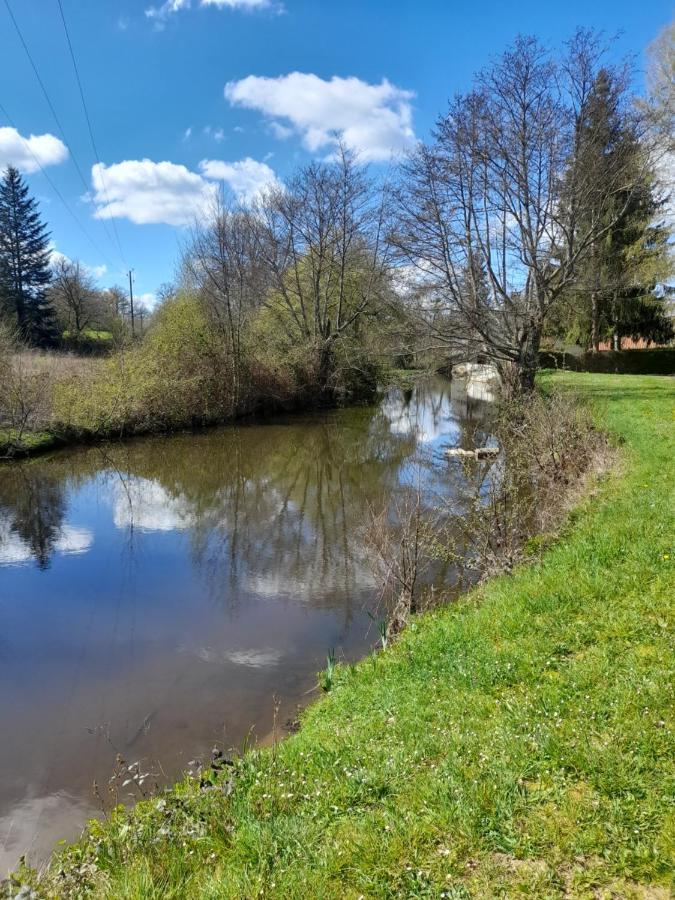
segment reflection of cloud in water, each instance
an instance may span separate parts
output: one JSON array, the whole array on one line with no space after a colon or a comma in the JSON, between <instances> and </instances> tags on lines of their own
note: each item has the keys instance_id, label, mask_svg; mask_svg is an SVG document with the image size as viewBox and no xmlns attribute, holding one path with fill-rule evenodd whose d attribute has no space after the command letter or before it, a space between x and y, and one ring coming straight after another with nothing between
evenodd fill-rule
<instances>
[{"instance_id":1,"label":"reflection of cloud in water","mask_svg":"<svg viewBox=\"0 0 675 900\"><path fill-rule=\"evenodd\" d=\"M64 791L60 791L50 795L39 797L27 797L8 809L7 814L0 817L0 877L18 864L20 855L30 848L33 859L42 859L50 852L59 838L75 839L85 820L95 815L96 811L87 800L76 797Z\"/></svg>"},{"instance_id":2,"label":"reflection of cloud in water","mask_svg":"<svg viewBox=\"0 0 675 900\"><path fill-rule=\"evenodd\" d=\"M281 651L270 648L264 649L252 649L233 651L229 651L224 654L225 658L234 664L257 668L278 665L284 655Z\"/></svg>"},{"instance_id":3,"label":"reflection of cloud in water","mask_svg":"<svg viewBox=\"0 0 675 900\"><path fill-rule=\"evenodd\" d=\"M30 548L12 529L9 522L5 521L0 521L0 565L16 564L28 561L34 556Z\"/></svg>"},{"instance_id":4,"label":"reflection of cloud in water","mask_svg":"<svg viewBox=\"0 0 675 900\"><path fill-rule=\"evenodd\" d=\"M34 558L34 552L30 547L12 528L9 522L3 520L0 524L0 565L14 565L28 562ZM57 533L52 548L54 553L71 554L85 553L89 550L93 542L93 534L85 528L63 525Z\"/></svg>"},{"instance_id":5,"label":"reflection of cloud in water","mask_svg":"<svg viewBox=\"0 0 675 900\"><path fill-rule=\"evenodd\" d=\"M87 551L93 542L93 535L88 529L82 528L78 528L65 525L62 528L54 546L57 552L68 553L82 553Z\"/></svg>"},{"instance_id":6,"label":"reflection of cloud in water","mask_svg":"<svg viewBox=\"0 0 675 900\"><path fill-rule=\"evenodd\" d=\"M402 390L393 391L382 401L381 412L388 420L391 433L405 437L414 437L419 444L430 444L442 437L451 440L456 440L460 432L460 428L453 415L451 402L449 394L445 393L427 399L419 387L415 387L408 395Z\"/></svg>"},{"instance_id":7,"label":"reflection of cloud in water","mask_svg":"<svg viewBox=\"0 0 675 900\"><path fill-rule=\"evenodd\" d=\"M303 569L296 575L280 569L265 574L251 573L246 580L246 589L251 593L263 598L275 599L281 597L291 599L298 602L310 604L317 599L317 592L324 596L345 591L346 581L361 588L374 587L375 580L371 570L359 556L358 548L350 544L351 557L349 574L343 566L325 566L320 554L310 554L303 559Z\"/></svg>"},{"instance_id":8,"label":"reflection of cloud in water","mask_svg":"<svg viewBox=\"0 0 675 900\"><path fill-rule=\"evenodd\" d=\"M197 657L207 663L218 663L229 662L234 664L254 668L263 668L279 665L284 655L283 651L272 648L256 648L232 650L222 650L211 647L201 647L196 650Z\"/></svg>"},{"instance_id":9,"label":"reflection of cloud in water","mask_svg":"<svg viewBox=\"0 0 675 900\"><path fill-rule=\"evenodd\" d=\"M142 531L164 531L187 530L195 524L194 512L188 500L184 496L173 497L157 482L140 477L129 477L124 479L124 483L115 482L113 493L113 520L116 527L122 529L132 526Z\"/></svg>"}]
</instances>

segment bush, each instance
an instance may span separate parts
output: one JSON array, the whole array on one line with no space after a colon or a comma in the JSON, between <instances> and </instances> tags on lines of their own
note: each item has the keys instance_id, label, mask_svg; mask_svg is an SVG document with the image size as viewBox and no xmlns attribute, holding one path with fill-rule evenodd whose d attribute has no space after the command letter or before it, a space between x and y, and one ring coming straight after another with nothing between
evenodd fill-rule
<instances>
[{"instance_id":1,"label":"bush","mask_svg":"<svg viewBox=\"0 0 675 900\"><path fill-rule=\"evenodd\" d=\"M251 323L248 342L250 356L267 371L277 375L280 385L284 385L286 400L304 401L320 399L338 403L374 397L381 370L376 361L377 357L369 343L375 344L364 326L359 335L343 334L329 346L322 374L322 342L312 337L300 341L288 322L289 312L280 304L261 308Z\"/></svg>"},{"instance_id":2,"label":"bush","mask_svg":"<svg viewBox=\"0 0 675 900\"><path fill-rule=\"evenodd\" d=\"M218 421L233 414L230 365L218 336L208 322L199 301L195 297L182 295L167 303L158 313L155 324L143 343L116 354L107 360L100 374L91 379L73 378L56 386L54 402L54 417L59 429L66 432L104 434L127 433L184 427Z\"/></svg>"},{"instance_id":3,"label":"bush","mask_svg":"<svg viewBox=\"0 0 675 900\"><path fill-rule=\"evenodd\" d=\"M536 392L530 395L519 395L503 401L491 429L501 452L494 463L466 462L475 476L466 480L472 488L464 514L458 518L450 513L443 537L437 540L436 549L458 567L462 581L472 582L476 577L488 577L502 571L511 571L537 544L532 537L554 532L583 488L587 473L596 473L609 465L611 458L605 438L593 426L588 411L571 394L557 393L547 396Z\"/></svg>"}]
</instances>

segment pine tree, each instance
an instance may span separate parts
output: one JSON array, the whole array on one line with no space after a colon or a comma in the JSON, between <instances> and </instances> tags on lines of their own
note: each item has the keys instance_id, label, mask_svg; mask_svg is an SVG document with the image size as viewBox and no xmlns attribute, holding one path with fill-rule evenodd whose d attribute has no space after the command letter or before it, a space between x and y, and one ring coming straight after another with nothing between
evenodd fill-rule
<instances>
[{"instance_id":1,"label":"pine tree","mask_svg":"<svg viewBox=\"0 0 675 900\"><path fill-rule=\"evenodd\" d=\"M49 260L49 233L40 216L37 203L29 194L28 187L16 168L8 166L0 183L0 299L10 317L14 319L20 333L26 340L39 345L47 345L55 341L57 335L54 312L46 295L46 289L51 279Z\"/></svg>"},{"instance_id":2,"label":"pine tree","mask_svg":"<svg viewBox=\"0 0 675 900\"><path fill-rule=\"evenodd\" d=\"M557 311L552 329L560 336L579 342L595 350L601 342L611 339L615 349L620 349L622 338L628 336L656 341L667 341L672 335L671 323L665 313L665 295L661 286L667 283L672 272L672 258L669 251L670 230L658 217L662 204L657 197L654 176L646 162L646 152L636 136L630 111L620 106L621 88L607 71L600 70L590 94L579 134L574 162L569 174L570 182L581 182L598 195L598 203L585 211L599 223L607 222L607 228L579 270L576 288ZM605 182L616 168L612 162L621 159L620 171L631 175L624 190L619 184L611 191L606 190ZM583 222L576 225L583 231Z\"/></svg>"},{"instance_id":3,"label":"pine tree","mask_svg":"<svg viewBox=\"0 0 675 900\"><path fill-rule=\"evenodd\" d=\"M609 235L605 252L605 333L611 336L613 349L621 349L621 339L626 337L664 343L673 338L672 321L667 314L666 305L669 292L668 283L673 272L673 260L670 247L671 229L659 216L664 204L656 195L653 175L644 164L642 150L635 144L633 150L635 164L640 165L643 173L636 190L624 198L625 212Z\"/></svg>"}]
</instances>

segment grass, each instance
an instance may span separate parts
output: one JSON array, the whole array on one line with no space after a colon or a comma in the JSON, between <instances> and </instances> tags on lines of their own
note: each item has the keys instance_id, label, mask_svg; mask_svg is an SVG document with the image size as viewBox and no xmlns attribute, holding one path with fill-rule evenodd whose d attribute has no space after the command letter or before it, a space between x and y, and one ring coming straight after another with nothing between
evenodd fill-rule
<instances>
[{"instance_id":1,"label":"grass","mask_svg":"<svg viewBox=\"0 0 675 900\"><path fill-rule=\"evenodd\" d=\"M84 356L66 352L46 351L31 349L23 349L12 355L13 365L21 367L24 372L29 375L46 376L52 381L75 376L80 377L91 376L101 371L102 365L100 360L89 356Z\"/></svg>"},{"instance_id":2,"label":"grass","mask_svg":"<svg viewBox=\"0 0 675 900\"><path fill-rule=\"evenodd\" d=\"M97 341L109 343L113 341L113 335L111 331L107 330L88 329L83 330L79 335L79 339L97 342ZM71 339L78 340L78 334L67 330L63 332L63 338L67 340Z\"/></svg>"},{"instance_id":3,"label":"grass","mask_svg":"<svg viewBox=\"0 0 675 900\"><path fill-rule=\"evenodd\" d=\"M331 673L331 691L303 714L301 731L272 749L249 751L222 775L179 783L171 792L139 805L132 813L119 810L55 862L40 883L40 896L79 896L84 889L109 898L198 898L589 897L668 898L673 846L672 599L675 594L673 534L674 385L671 378L567 374L544 377L541 382L575 389L592 404L597 419L621 445L621 470L603 481L573 513L563 535L534 564L484 584L457 603L414 620L396 643L352 667L337 666Z\"/></svg>"},{"instance_id":4,"label":"grass","mask_svg":"<svg viewBox=\"0 0 675 900\"><path fill-rule=\"evenodd\" d=\"M7 460L41 453L58 446L59 442L55 435L47 431L24 431L21 435L14 429L0 428L0 460Z\"/></svg>"}]
</instances>

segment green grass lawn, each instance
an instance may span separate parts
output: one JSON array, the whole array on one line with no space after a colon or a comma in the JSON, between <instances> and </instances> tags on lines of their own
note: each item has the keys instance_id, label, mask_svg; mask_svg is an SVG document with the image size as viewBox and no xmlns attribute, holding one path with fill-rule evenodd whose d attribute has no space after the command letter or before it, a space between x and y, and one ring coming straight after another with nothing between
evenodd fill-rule
<instances>
[{"instance_id":1,"label":"green grass lawn","mask_svg":"<svg viewBox=\"0 0 675 900\"><path fill-rule=\"evenodd\" d=\"M210 791L186 780L168 794L140 805L132 815L120 811L56 863L41 887L55 896L75 895L87 883L97 895L113 898L185 898L600 897L669 898L673 843L672 620L674 588L675 382L657 377L572 374L543 377L543 383L573 388L592 403L599 422L622 445L620 471L605 479L572 515L563 535L536 563L485 584L454 605L417 619L394 645L353 667L338 667L332 692L305 712L301 731L275 748L250 752L236 763L231 792L221 777Z\"/></svg>"}]
</instances>

